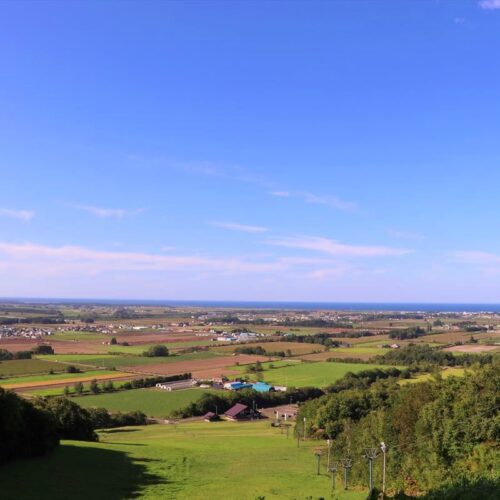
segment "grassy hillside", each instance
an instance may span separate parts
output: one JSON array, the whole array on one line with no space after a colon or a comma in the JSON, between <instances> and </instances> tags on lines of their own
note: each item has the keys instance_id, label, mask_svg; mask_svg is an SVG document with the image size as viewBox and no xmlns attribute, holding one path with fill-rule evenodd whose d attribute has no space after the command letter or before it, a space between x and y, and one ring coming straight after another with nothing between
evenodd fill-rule
<instances>
[{"instance_id":1,"label":"grassy hillside","mask_svg":"<svg viewBox=\"0 0 500 500\"><path fill-rule=\"evenodd\" d=\"M283 499L330 498L331 480L325 473L324 460L320 477L316 475L316 460L312 450L319 442L306 442L298 449L293 438L288 439L266 421L240 424L231 422L211 423L200 422L177 425L156 425L140 428L126 428L101 432L99 444L67 441L55 452L41 459L17 461L1 466L2 500L26 499L51 500L73 499L116 500L127 498L204 500L208 498L253 500L260 496L270 499ZM355 491L340 495L341 499L352 500L366 498L366 493ZM30 480L26 482L27 470Z\"/></svg>"}]
</instances>

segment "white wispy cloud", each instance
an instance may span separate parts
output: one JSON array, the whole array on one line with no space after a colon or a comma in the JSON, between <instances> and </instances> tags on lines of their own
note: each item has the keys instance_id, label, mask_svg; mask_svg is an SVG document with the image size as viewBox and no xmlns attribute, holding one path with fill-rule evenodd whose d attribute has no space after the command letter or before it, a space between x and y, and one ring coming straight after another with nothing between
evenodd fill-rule
<instances>
[{"instance_id":1,"label":"white wispy cloud","mask_svg":"<svg viewBox=\"0 0 500 500\"><path fill-rule=\"evenodd\" d=\"M98 217L107 218L122 218L129 215L136 215L144 211L141 209L137 209L131 210L120 208L106 208L97 206L89 205L74 205L75 208L85 211L94 215Z\"/></svg>"},{"instance_id":2,"label":"white wispy cloud","mask_svg":"<svg viewBox=\"0 0 500 500\"><path fill-rule=\"evenodd\" d=\"M481 9L488 10L493 10L500 9L500 0L481 0L478 5Z\"/></svg>"},{"instance_id":3,"label":"white wispy cloud","mask_svg":"<svg viewBox=\"0 0 500 500\"><path fill-rule=\"evenodd\" d=\"M387 229L387 233L391 236L398 239L419 241L424 239L425 237L422 235L418 233L410 231L404 231L391 229Z\"/></svg>"},{"instance_id":4,"label":"white wispy cloud","mask_svg":"<svg viewBox=\"0 0 500 500\"><path fill-rule=\"evenodd\" d=\"M413 252L413 250L383 246L368 246L344 244L328 238L309 236L295 236L293 237L284 237L267 240L267 244L284 247L317 251L336 256L355 257L401 256Z\"/></svg>"},{"instance_id":5,"label":"white wispy cloud","mask_svg":"<svg viewBox=\"0 0 500 500\"><path fill-rule=\"evenodd\" d=\"M500 264L500 255L494 253L482 251L455 251L451 252L451 256L458 262L467 264L484 265L489 265Z\"/></svg>"},{"instance_id":6,"label":"white wispy cloud","mask_svg":"<svg viewBox=\"0 0 500 500\"><path fill-rule=\"evenodd\" d=\"M299 191L295 192L278 190L269 192L270 195L278 197L287 198L291 197L299 199L308 204L314 204L327 206L336 209L344 211L354 211L358 209L358 204L350 201L344 200L336 196L319 195L308 191Z\"/></svg>"},{"instance_id":7,"label":"white wispy cloud","mask_svg":"<svg viewBox=\"0 0 500 500\"><path fill-rule=\"evenodd\" d=\"M260 226L246 225L237 223L216 221L211 221L210 225L230 230L249 233L260 233L267 232L268 228Z\"/></svg>"},{"instance_id":8,"label":"white wispy cloud","mask_svg":"<svg viewBox=\"0 0 500 500\"><path fill-rule=\"evenodd\" d=\"M4 216L13 218L28 222L35 216L35 212L31 210L18 210L6 208L0 208L0 216Z\"/></svg>"},{"instance_id":9,"label":"white wispy cloud","mask_svg":"<svg viewBox=\"0 0 500 500\"><path fill-rule=\"evenodd\" d=\"M241 257L210 257L195 255L166 255L138 252L97 250L74 245L53 246L30 243L0 243L0 263L5 263L7 258L9 263L26 264L35 267L52 265L59 269L72 269L86 272L129 271L216 271L242 273L253 272L271 272L287 268L290 264L279 259L264 261Z\"/></svg>"},{"instance_id":10,"label":"white wispy cloud","mask_svg":"<svg viewBox=\"0 0 500 500\"><path fill-rule=\"evenodd\" d=\"M307 203L314 204L324 205L332 207L341 210L348 211L352 211L358 208L357 204L349 201L343 200L335 196L320 196L309 192L299 193L299 194Z\"/></svg>"}]
</instances>

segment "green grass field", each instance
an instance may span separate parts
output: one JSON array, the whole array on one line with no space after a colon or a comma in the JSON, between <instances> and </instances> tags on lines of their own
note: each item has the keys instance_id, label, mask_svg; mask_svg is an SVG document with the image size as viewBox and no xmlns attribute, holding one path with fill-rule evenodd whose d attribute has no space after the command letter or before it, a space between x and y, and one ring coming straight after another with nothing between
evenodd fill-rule
<instances>
[{"instance_id":1,"label":"green grass field","mask_svg":"<svg viewBox=\"0 0 500 500\"><path fill-rule=\"evenodd\" d=\"M42 500L82 500L90 498L97 500L121 500L126 498L203 500L210 498L221 500L254 500L259 497L274 499L338 498L348 500L360 500L366 498L366 491L342 491L338 473L337 496L331 496L331 480L325 471L326 460L322 462L321 474L316 476L316 458L313 452L319 441L305 441L298 449L295 441L271 427L268 420L250 423L235 423L231 422L209 423L201 422L117 429L100 432L100 443L65 441L54 453L38 459L20 460L4 464L0 469L0 480L3 500L33 499Z\"/></svg>"},{"instance_id":2,"label":"green grass field","mask_svg":"<svg viewBox=\"0 0 500 500\"><path fill-rule=\"evenodd\" d=\"M48 374L51 369L55 372L64 372L68 367L55 362L36 359L29 359L27 360L12 360L0 362L0 376L3 377L25 375Z\"/></svg>"},{"instance_id":3,"label":"green grass field","mask_svg":"<svg viewBox=\"0 0 500 500\"><path fill-rule=\"evenodd\" d=\"M270 369L268 363L263 364L265 369L260 378L271 384L279 385L300 387L309 386L324 387L338 380L349 372L355 373L376 368L387 369L389 365L382 365L358 363L316 362L304 362L286 366ZM272 364L279 366L277 362Z\"/></svg>"},{"instance_id":4,"label":"green grass field","mask_svg":"<svg viewBox=\"0 0 500 500\"><path fill-rule=\"evenodd\" d=\"M7 387L14 384L37 382L52 382L56 383L60 380L71 380L71 383L81 378L93 376L97 377L105 375L113 375L120 376L120 372L104 370L96 370L80 373L62 373L50 375L38 375L19 377L13 377L0 380L0 385Z\"/></svg>"},{"instance_id":5,"label":"green grass field","mask_svg":"<svg viewBox=\"0 0 500 500\"><path fill-rule=\"evenodd\" d=\"M121 411L132 411L139 410L151 417L164 418L170 415L172 411L182 408L193 402L197 401L204 393L214 391L193 388L193 389L180 390L171 392L154 389L136 389L102 394L77 397L72 398L73 401L84 407L103 407L112 412Z\"/></svg>"},{"instance_id":6,"label":"green grass field","mask_svg":"<svg viewBox=\"0 0 500 500\"><path fill-rule=\"evenodd\" d=\"M74 354L60 355L40 356L39 359L51 359L66 363L72 363L107 368L118 368L126 366L133 366L166 363L173 363L181 361L185 361L202 359L206 359L221 356L217 354L209 351L203 351L199 352L163 357L150 358L137 355L103 354Z\"/></svg>"}]
</instances>

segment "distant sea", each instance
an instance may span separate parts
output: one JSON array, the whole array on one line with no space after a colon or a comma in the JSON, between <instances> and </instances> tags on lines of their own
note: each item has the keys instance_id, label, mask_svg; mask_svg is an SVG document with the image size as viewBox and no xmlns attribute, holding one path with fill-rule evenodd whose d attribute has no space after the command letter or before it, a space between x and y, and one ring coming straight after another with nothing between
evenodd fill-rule
<instances>
[{"instance_id":1,"label":"distant sea","mask_svg":"<svg viewBox=\"0 0 500 500\"><path fill-rule=\"evenodd\" d=\"M500 304L476 303L408 303L386 302L382 303L370 302L291 302L269 301L224 301L170 300L127 300L105 299L79 299L57 298L0 298L0 302L40 304L81 304L92 305L137 306L141 305L148 306L177 307L227 308L236 309L260 309L283 310L327 310L350 311L390 311L423 312L500 312Z\"/></svg>"}]
</instances>

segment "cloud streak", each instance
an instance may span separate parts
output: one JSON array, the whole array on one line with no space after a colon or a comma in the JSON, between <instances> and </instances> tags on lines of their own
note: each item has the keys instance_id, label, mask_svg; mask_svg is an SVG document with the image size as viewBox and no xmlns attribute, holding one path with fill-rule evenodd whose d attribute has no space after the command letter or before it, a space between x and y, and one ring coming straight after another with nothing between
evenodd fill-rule
<instances>
[{"instance_id":1,"label":"cloud streak","mask_svg":"<svg viewBox=\"0 0 500 500\"><path fill-rule=\"evenodd\" d=\"M236 223L229 222L211 221L210 225L217 227L234 231L249 233L260 233L267 232L268 228L260 226L247 225Z\"/></svg>"},{"instance_id":2,"label":"cloud streak","mask_svg":"<svg viewBox=\"0 0 500 500\"><path fill-rule=\"evenodd\" d=\"M456 251L452 252L452 256L456 261L460 263L480 265L485 265L500 264L500 255L489 252L481 251Z\"/></svg>"},{"instance_id":3,"label":"cloud streak","mask_svg":"<svg viewBox=\"0 0 500 500\"><path fill-rule=\"evenodd\" d=\"M311 250L320 252L335 256L352 257L376 257L399 256L411 253L414 250L381 246L366 246L343 244L329 238L308 236L297 236L295 237L284 237L267 240L267 243L271 245L298 249Z\"/></svg>"},{"instance_id":4,"label":"cloud streak","mask_svg":"<svg viewBox=\"0 0 500 500\"><path fill-rule=\"evenodd\" d=\"M339 210L349 212L355 211L359 208L357 203L345 200L335 196L328 196L318 195L310 192L302 191L295 192L285 191L278 191L269 192L270 195L283 198L296 198L301 200L308 204L322 205Z\"/></svg>"},{"instance_id":5,"label":"cloud streak","mask_svg":"<svg viewBox=\"0 0 500 500\"><path fill-rule=\"evenodd\" d=\"M5 208L0 208L0 216L4 216L17 219L25 222L29 222L35 215L35 212L30 210L17 210Z\"/></svg>"},{"instance_id":6,"label":"cloud streak","mask_svg":"<svg viewBox=\"0 0 500 500\"><path fill-rule=\"evenodd\" d=\"M387 232L389 235L397 239L409 240L420 241L426 238L422 235L414 232L408 231L404 231L389 229Z\"/></svg>"},{"instance_id":7,"label":"cloud streak","mask_svg":"<svg viewBox=\"0 0 500 500\"><path fill-rule=\"evenodd\" d=\"M97 206L87 205L75 205L74 207L80 210L85 211L91 214L101 218L115 218L120 219L126 216L132 215L136 215L144 211L141 209L130 210L119 208L106 208Z\"/></svg>"},{"instance_id":8,"label":"cloud streak","mask_svg":"<svg viewBox=\"0 0 500 500\"><path fill-rule=\"evenodd\" d=\"M486 10L495 10L500 9L500 0L481 0L478 5L481 9Z\"/></svg>"},{"instance_id":9,"label":"cloud streak","mask_svg":"<svg viewBox=\"0 0 500 500\"><path fill-rule=\"evenodd\" d=\"M157 159L156 162L160 163L164 162L171 167L192 175L210 177L229 180L235 182L250 184L264 189L273 196L284 198L293 197L300 199L306 203L326 206L344 211L354 211L358 209L357 203L345 200L335 196L328 196L320 195L306 191L300 191L292 192L285 189L280 189L279 184L268 179L263 176L256 174L250 170L242 167L234 167L226 168L206 162L198 163L180 163Z\"/></svg>"}]
</instances>

